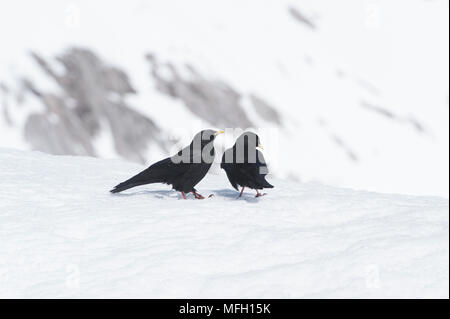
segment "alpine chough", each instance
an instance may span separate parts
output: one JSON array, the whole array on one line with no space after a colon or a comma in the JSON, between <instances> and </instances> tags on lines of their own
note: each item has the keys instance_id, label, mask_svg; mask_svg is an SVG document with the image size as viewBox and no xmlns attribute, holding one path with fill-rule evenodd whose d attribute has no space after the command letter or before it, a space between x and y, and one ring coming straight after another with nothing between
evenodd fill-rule
<instances>
[{"instance_id":1,"label":"alpine chough","mask_svg":"<svg viewBox=\"0 0 450 319\"><path fill-rule=\"evenodd\" d=\"M239 197L241 197L245 188L255 189L257 193L256 197L264 196L258 191L264 188L273 188L273 186L266 181L265 177L268 173L267 166L262 152L258 151L256 147L262 148L259 137L255 134L251 132L245 132L237 139L235 145L224 153L221 162L221 168L224 169L231 184L235 189L239 191L238 186L242 187Z\"/></svg>"},{"instance_id":2,"label":"alpine chough","mask_svg":"<svg viewBox=\"0 0 450 319\"><path fill-rule=\"evenodd\" d=\"M214 160L215 152L213 143L216 136L225 131L204 130L196 134L190 145L182 149L174 156L159 161L135 176L116 186L109 192L114 193L122 192L127 189L142 185L154 183L163 183L171 185L174 190L181 192L183 198L186 199L186 193L193 193L196 199L205 199L202 195L198 194L194 187L204 178L211 166Z\"/></svg>"}]
</instances>

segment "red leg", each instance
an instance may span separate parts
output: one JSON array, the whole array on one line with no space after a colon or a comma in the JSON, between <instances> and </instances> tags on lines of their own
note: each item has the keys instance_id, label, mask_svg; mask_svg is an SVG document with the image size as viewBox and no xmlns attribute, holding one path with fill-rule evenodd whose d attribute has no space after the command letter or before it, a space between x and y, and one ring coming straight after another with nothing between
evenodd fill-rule
<instances>
[{"instance_id":1,"label":"red leg","mask_svg":"<svg viewBox=\"0 0 450 319\"><path fill-rule=\"evenodd\" d=\"M194 195L196 199L205 199L203 196L194 191L191 192L194 194Z\"/></svg>"},{"instance_id":2,"label":"red leg","mask_svg":"<svg viewBox=\"0 0 450 319\"><path fill-rule=\"evenodd\" d=\"M243 193L245 189L245 187L242 187L242 189L238 198L242 197Z\"/></svg>"},{"instance_id":3,"label":"red leg","mask_svg":"<svg viewBox=\"0 0 450 319\"><path fill-rule=\"evenodd\" d=\"M260 197L265 195L267 194L262 194L258 191L260 190L256 190L257 194L256 197Z\"/></svg>"},{"instance_id":4,"label":"red leg","mask_svg":"<svg viewBox=\"0 0 450 319\"><path fill-rule=\"evenodd\" d=\"M184 200L186 200L186 196L184 192L181 192L181 194Z\"/></svg>"}]
</instances>

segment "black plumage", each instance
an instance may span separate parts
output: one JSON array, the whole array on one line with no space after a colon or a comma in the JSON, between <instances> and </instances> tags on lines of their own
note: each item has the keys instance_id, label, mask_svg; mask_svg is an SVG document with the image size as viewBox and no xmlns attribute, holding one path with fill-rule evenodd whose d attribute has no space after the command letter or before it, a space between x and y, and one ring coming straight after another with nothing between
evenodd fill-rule
<instances>
[{"instance_id":1,"label":"black plumage","mask_svg":"<svg viewBox=\"0 0 450 319\"><path fill-rule=\"evenodd\" d=\"M114 193L122 192L127 189L142 185L154 183L163 183L171 185L174 190L181 192L184 199L186 199L185 194L192 192L198 200L204 197L197 193L194 187L200 182L207 173L214 161L215 153L213 142L217 135L223 133L223 131L204 130L196 135L190 145L179 151L176 155L162 160L152 165L145 170L124 182L117 185L109 192Z\"/></svg>"},{"instance_id":2,"label":"black plumage","mask_svg":"<svg viewBox=\"0 0 450 319\"><path fill-rule=\"evenodd\" d=\"M256 148L258 147L262 148L259 137L255 134L251 132L245 132L237 139L235 145L223 153L221 164L221 168L224 169L231 184L236 190L239 190L238 186L243 187L239 196L240 198L243 192L246 187L257 190L257 197L264 195L258 191L267 188L271 188L275 187L266 181L265 177L268 173L268 169L263 154Z\"/></svg>"}]
</instances>

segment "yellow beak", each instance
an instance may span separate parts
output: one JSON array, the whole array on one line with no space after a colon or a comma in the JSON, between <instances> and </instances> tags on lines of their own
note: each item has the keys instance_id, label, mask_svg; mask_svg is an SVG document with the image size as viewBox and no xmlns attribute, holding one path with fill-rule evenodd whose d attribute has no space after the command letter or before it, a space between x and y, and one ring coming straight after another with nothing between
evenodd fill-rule
<instances>
[{"instance_id":1,"label":"yellow beak","mask_svg":"<svg viewBox=\"0 0 450 319\"><path fill-rule=\"evenodd\" d=\"M216 132L215 131L214 136L215 136L225 133L225 131L224 130L220 130Z\"/></svg>"},{"instance_id":2,"label":"yellow beak","mask_svg":"<svg viewBox=\"0 0 450 319\"><path fill-rule=\"evenodd\" d=\"M259 143L258 148L261 148L259 149L264 150L264 147L260 144Z\"/></svg>"}]
</instances>

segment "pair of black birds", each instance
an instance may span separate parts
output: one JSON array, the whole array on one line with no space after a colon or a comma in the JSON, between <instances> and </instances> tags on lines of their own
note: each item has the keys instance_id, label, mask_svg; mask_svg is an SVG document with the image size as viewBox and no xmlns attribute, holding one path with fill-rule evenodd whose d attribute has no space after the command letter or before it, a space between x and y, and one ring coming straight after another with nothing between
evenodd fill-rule
<instances>
[{"instance_id":1,"label":"pair of black birds","mask_svg":"<svg viewBox=\"0 0 450 319\"><path fill-rule=\"evenodd\" d=\"M204 197L198 193L195 187L204 177L210 169L215 157L214 140L220 134L224 133L224 131L205 130L197 133L190 145L179 151L176 155L159 161L135 176L116 186L109 192L114 193L118 193L137 186L154 183L163 183L171 185L174 190L181 192L183 198L186 199L186 193L193 193L196 199L204 199ZM251 132L244 132L236 141L235 145L224 153L221 162L221 168L224 169L231 184L235 189L239 191L238 185L242 187L239 197L241 197L245 188L255 189L257 193L256 197L264 196L258 191L267 188L273 188L273 186L266 181L265 177L268 173L267 166L262 153L256 149L262 148L258 135Z\"/></svg>"}]
</instances>

